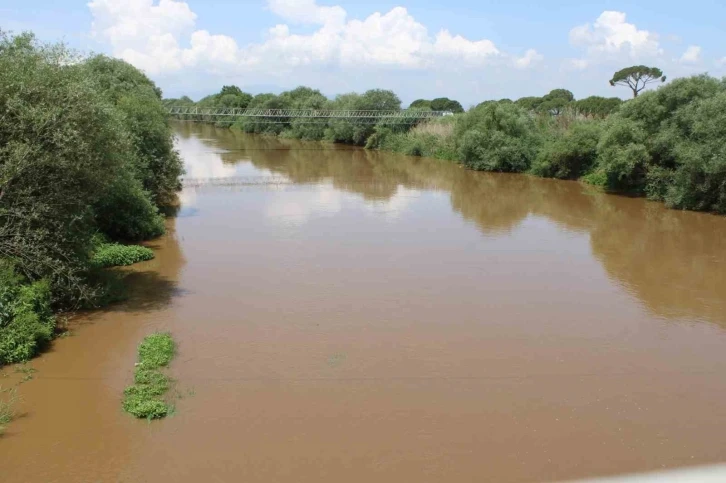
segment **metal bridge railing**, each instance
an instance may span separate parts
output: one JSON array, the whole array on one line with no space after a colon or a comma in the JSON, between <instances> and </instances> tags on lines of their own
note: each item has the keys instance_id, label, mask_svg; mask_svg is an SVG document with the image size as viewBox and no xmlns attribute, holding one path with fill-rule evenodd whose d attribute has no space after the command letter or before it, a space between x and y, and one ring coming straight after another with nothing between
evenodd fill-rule
<instances>
[{"instance_id":1,"label":"metal bridge railing","mask_svg":"<svg viewBox=\"0 0 726 483\"><path fill-rule=\"evenodd\" d=\"M410 121L417 121L442 117L453 113L445 111L393 110L342 110L320 109L288 109L228 108L206 108L190 106L170 106L166 108L171 116L182 118L205 117L212 117L257 118L261 120L303 119L315 120L346 119L352 120L395 121L399 120Z\"/></svg>"}]
</instances>

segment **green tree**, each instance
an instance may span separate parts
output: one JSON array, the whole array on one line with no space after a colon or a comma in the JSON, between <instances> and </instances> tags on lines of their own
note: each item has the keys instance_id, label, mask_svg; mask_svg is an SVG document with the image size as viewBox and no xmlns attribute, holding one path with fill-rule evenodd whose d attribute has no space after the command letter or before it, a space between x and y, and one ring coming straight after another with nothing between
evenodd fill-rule
<instances>
[{"instance_id":1,"label":"green tree","mask_svg":"<svg viewBox=\"0 0 726 483\"><path fill-rule=\"evenodd\" d=\"M430 104L432 110L437 111L447 111L455 113L460 113L464 112L462 105L457 101L445 97L441 98L433 99Z\"/></svg>"},{"instance_id":2,"label":"green tree","mask_svg":"<svg viewBox=\"0 0 726 483\"><path fill-rule=\"evenodd\" d=\"M130 159L135 176L150 195L152 202L158 207L163 208L173 205L176 201L176 193L180 190L179 177L183 170L182 162L174 148L173 135L166 111L160 99L156 85L138 69L121 60L99 55L86 60L81 66L89 71L87 76L99 84L101 93L112 102L123 115L124 123L129 132L135 156ZM134 194L139 192L133 189Z\"/></svg>"},{"instance_id":3,"label":"green tree","mask_svg":"<svg viewBox=\"0 0 726 483\"><path fill-rule=\"evenodd\" d=\"M220 96L229 95L240 96L244 94L242 90L237 86L233 85L228 85L230 86L224 85L226 86L223 86L219 94Z\"/></svg>"},{"instance_id":4,"label":"green tree","mask_svg":"<svg viewBox=\"0 0 726 483\"><path fill-rule=\"evenodd\" d=\"M637 97L638 95L648 84L656 82L666 82L666 77L659 68L639 65L622 69L616 72L613 77L609 82L611 86L621 85L629 87L633 93L633 97Z\"/></svg>"},{"instance_id":5,"label":"green tree","mask_svg":"<svg viewBox=\"0 0 726 483\"><path fill-rule=\"evenodd\" d=\"M541 102L537 106L537 110L555 115L559 115L574 99L574 95L571 91L564 89L554 89L542 98Z\"/></svg>"},{"instance_id":6,"label":"green tree","mask_svg":"<svg viewBox=\"0 0 726 483\"><path fill-rule=\"evenodd\" d=\"M590 96L590 97L572 102L574 109L579 113L587 116L603 118L611 114L619 108L623 101L618 97L607 98L599 96Z\"/></svg>"},{"instance_id":7,"label":"green tree","mask_svg":"<svg viewBox=\"0 0 726 483\"><path fill-rule=\"evenodd\" d=\"M431 105L431 101L423 99L417 99L410 104L409 109L428 110L432 110Z\"/></svg>"},{"instance_id":8,"label":"green tree","mask_svg":"<svg viewBox=\"0 0 726 483\"><path fill-rule=\"evenodd\" d=\"M532 111L537 110L539 106L543 101L543 97L530 96L526 97L523 97L515 101L515 104L527 110Z\"/></svg>"},{"instance_id":9,"label":"green tree","mask_svg":"<svg viewBox=\"0 0 726 483\"><path fill-rule=\"evenodd\" d=\"M55 299L74 300L89 297L83 277L95 227L93 205L100 200L115 178L126 170L125 164L135 156L122 115L98 89L99 84L90 78L80 59L62 46L50 46L39 44L31 33L10 37L0 32L0 107L0 257L15 261L15 270L31 281L47 278L51 282Z\"/></svg>"}]
</instances>

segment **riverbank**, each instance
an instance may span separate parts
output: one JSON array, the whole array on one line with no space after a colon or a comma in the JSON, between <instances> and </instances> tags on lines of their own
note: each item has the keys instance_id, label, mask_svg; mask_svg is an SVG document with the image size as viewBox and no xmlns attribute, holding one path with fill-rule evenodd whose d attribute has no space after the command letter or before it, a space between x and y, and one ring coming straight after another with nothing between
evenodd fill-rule
<instances>
[{"instance_id":1,"label":"riverbank","mask_svg":"<svg viewBox=\"0 0 726 483\"><path fill-rule=\"evenodd\" d=\"M57 313L100 306L117 297L110 291L115 277L104 268L151 259L152 251L132 244L160 237L165 232L163 212L175 205L183 166L174 146L172 131L157 86L139 70L120 60L102 56L81 56L62 45L44 44L29 33L14 36L0 31L0 110L0 318L0 366L27 361L47 347L57 333Z\"/></svg>"},{"instance_id":2,"label":"riverbank","mask_svg":"<svg viewBox=\"0 0 726 483\"><path fill-rule=\"evenodd\" d=\"M542 177L583 181L612 193L642 196L665 203L668 208L726 213L726 92L726 81L701 75L680 79L621 104L590 98L580 101L570 100L555 110L530 110L531 98L483 102L467 112L441 118L412 127L386 122L373 125L360 121L335 120L312 123L303 119L279 120L273 123L247 118L214 124L244 132L307 140L321 140L457 162L473 170L526 173ZM276 96L270 94L242 97L231 94L209 96L197 104L204 107L214 107L235 98L240 102L239 107L356 109L400 109L400 100L393 92L376 90L341 96L330 102L318 91L302 87ZM214 122L212 118L199 118L203 121ZM180 100L166 100L167 105Z\"/></svg>"}]
</instances>

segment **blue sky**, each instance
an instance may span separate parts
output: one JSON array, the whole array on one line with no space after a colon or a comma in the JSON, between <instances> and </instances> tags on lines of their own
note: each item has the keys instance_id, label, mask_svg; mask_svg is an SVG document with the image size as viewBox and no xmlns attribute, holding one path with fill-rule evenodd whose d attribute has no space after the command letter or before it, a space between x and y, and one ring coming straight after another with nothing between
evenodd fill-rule
<instances>
[{"instance_id":1,"label":"blue sky","mask_svg":"<svg viewBox=\"0 0 726 483\"><path fill-rule=\"evenodd\" d=\"M540 95L553 88L564 87L573 91L578 98L593 94L626 97L628 92L608 86L609 75L620 67L641 63L659 66L671 78L705 72L720 76L726 74L726 1L696 0L688 3L657 1L587 3L575 0L486 2L473 0L372 2L297 0L92 0L88 3L68 0L4 0L0 7L0 28L13 31L32 30L44 41L62 40L75 48L118 56L145 70L170 97L185 94L197 98L231 82L253 92L277 91L303 84L321 89L327 95L378 87L394 89L406 103L420 97L452 96L467 105L494 98Z\"/></svg>"}]
</instances>

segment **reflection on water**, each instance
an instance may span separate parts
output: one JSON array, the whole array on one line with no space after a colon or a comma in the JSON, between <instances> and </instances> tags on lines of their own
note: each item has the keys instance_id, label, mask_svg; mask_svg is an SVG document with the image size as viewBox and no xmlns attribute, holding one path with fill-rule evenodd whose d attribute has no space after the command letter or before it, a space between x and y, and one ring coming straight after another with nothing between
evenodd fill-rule
<instances>
[{"instance_id":1,"label":"reflection on water","mask_svg":"<svg viewBox=\"0 0 726 483\"><path fill-rule=\"evenodd\" d=\"M292 223L304 223L312 214L340 211L342 192L361 195L369 209L386 213L393 217L407 206L422 188L449 194L454 211L477 225L485 236L498 236L510 233L530 217L542 217L567 231L589 235L593 257L600 261L611 278L659 317L704 320L726 326L726 219L706 214L668 210L656 203L604 194L578 183L539 179L527 176L470 172L447 162L394 155L343 146L246 135L205 125L180 123L178 127L186 157L188 173L196 177L259 175L283 176L295 183L319 183L317 199L310 202L306 197L287 197L268 206L271 215L283 215ZM187 201L195 196L194 189L186 189L183 196Z\"/></svg>"}]
</instances>

